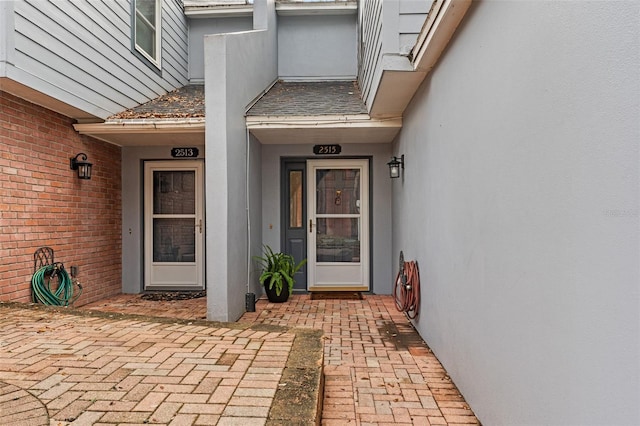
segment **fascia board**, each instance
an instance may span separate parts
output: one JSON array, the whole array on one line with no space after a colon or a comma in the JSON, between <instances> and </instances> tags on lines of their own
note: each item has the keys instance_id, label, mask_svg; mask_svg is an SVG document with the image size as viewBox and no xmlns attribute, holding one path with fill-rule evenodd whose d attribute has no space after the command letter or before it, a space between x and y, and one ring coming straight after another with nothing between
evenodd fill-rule
<instances>
[{"instance_id":1,"label":"fascia board","mask_svg":"<svg viewBox=\"0 0 640 426\"><path fill-rule=\"evenodd\" d=\"M355 1L348 1L348 2L304 3L305 2L291 3L276 3L276 11L278 15L283 16L323 15L356 14L358 9L357 2Z\"/></svg>"},{"instance_id":2,"label":"fascia board","mask_svg":"<svg viewBox=\"0 0 640 426\"><path fill-rule=\"evenodd\" d=\"M215 18L238 17L247 17L253 15L253 5L245 5L241 6L232 6L204 7L200 6L196 7L191 7L185 6L184 13L188 18Z\"/></svg>"},{"instance_id":3,"label":"fascia board","mask_svg":"<svg viewBox=\"0 0 640 426\"><path fill-rule=\"evenodd\" d=\"M195 133L204 132L205 128L205 121L203 117L202 119L172 120L140 120L116 121L101 123L80 123L74 124L74 129L82 134L100 134L104 135L111 134L121 134L160 133L164 132L177 133Z\"/></svg>"},{"instance_id":4,"label":"fascia board","mask_svg":"<svg viewBox=\"0 0 640 426\"><path fill-rule=\"evenodd\" d=\"M248 129L264 129L268 128L272 129L277 128L288 129L321 128L333 128L337 129L344 128L380 128L384 127L397 128L402 128L402 118L398 117L379 119L373 119L366 115L353 115L349 116L301 116L297 117L285 116L254 116L246 118L246 125Z\"/></svg>"}]
</instances>

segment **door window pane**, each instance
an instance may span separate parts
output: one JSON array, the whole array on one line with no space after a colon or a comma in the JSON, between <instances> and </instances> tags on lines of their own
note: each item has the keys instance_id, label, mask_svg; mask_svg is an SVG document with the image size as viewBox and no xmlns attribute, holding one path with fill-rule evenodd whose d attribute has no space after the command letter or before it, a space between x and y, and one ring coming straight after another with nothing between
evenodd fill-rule
<instances>
[{"instance_id":1,"label":"door window pane","mask_svg":"<svg viewBox=\"0 0 640 426\"><path fill-rule=\"evenodd\" d=\"M358 214L360 205L360 169L318 169L316 172L316 214Z\"/></svg>"},{"instance_id":2,"label":"door window pane","mask_svg":"<svg viewBox=\"0 0 640 426\"><path fill-rule=\"evenodd\" d=\"M155 218L153 221L153 262L195 262L195 224L194 219Z\"/></svg>"},{"instance_id":3,"label":"door window pane","mask_svg":"<svg viewBox=\"0 0 640 426\"><path fill-rule=\"evenodd\" d=\"M360 222L358 218L317 218L316 258L317 262L360 262Z\"/></svg>"},{"instance_id":4,"label":"door window pane","mask_svg":"<svg viewBox=\"0 0 640 426\"><path fill-rule=\"evenodd\" d=\"M195 214L195 171L153 171L153 178L154 203L153 210L153 214Z\"/></svg>"},{"instance_id":5,"label":"door window pane","mask_svg":"<svg viewBox=\"0 0 640 426\"><path fill-rule=\"evenodd\" d=\"M296 170L289 171L289 228L299 228L303 227L303 202L302 171Z\"/></svg>"}]
</instances>

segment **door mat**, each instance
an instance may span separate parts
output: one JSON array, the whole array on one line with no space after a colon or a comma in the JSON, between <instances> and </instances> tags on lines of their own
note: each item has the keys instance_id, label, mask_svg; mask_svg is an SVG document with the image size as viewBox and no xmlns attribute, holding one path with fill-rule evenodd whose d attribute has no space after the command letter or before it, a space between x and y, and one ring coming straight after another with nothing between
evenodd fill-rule
<instances>
[{"instance_id":1,"label":"door mat","mask_svg":"<svg viewBox=\"0 0 640 426\"><path fill-rule=\"evenodd\" d=\"M362 292L342 291L328 291L324 292L311 292L311 300L363 300Z\"/></svg>"},{"instance_id":2,"label":"door mat","mask_svg":"<svg viewBox=\"0 0 640 426\"><path fill-rule=\"evenodd\" d=\"M153 292L143 293L140 297L145 300L158 301L185 300L186 300L204 297L206 296L206 291L166 291L164 292Z\"/></svg>"}]
</instances>

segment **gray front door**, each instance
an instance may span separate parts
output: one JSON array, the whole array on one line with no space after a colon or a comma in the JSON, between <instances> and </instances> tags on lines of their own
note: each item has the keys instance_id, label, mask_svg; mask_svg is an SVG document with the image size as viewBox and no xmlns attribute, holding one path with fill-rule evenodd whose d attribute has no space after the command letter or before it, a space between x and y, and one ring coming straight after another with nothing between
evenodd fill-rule
<instances>
[{"instance_id":1,"label":"gray front door","mask_svg":"<svg viewBox=\"0 0 640 426\"><path fill-rule=\"evenodd\" d=\"M307 227L306 194L305 188L306 178L306 161L285 160L282 169L283 173L281 181L282 183L282 222L283 236L282 247L284 247L284 252L293 255L294 259L298 262L307 257ZM294 291L306 291L307 287L307 268L305 264L296 275L295 280Z\"/></svg>"}]
</instances>

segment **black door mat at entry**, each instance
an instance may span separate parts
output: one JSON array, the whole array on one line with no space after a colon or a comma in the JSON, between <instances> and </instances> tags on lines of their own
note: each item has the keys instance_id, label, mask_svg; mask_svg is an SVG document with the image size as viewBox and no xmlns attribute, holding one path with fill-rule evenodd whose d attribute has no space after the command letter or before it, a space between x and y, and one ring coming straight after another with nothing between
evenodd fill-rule
<instances>
[{"instance_id":1,"label":"black door mat at entry","mask_svg":"<svg viewBox=\"0 0 640 426\"><path fill-rule=\"evenodd\" d=\"M183 300L186 300L204 297L206 296L206 291L164 291L162 292L155 291L151 292L143 293L140 297L145 300L158 301Z\"/></svg>"}]
</instances>

